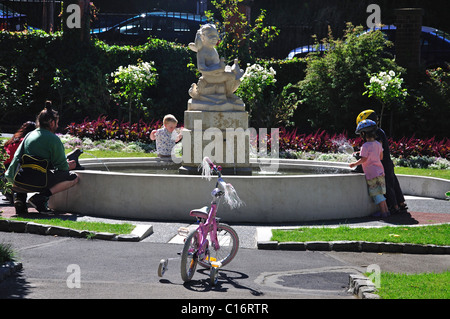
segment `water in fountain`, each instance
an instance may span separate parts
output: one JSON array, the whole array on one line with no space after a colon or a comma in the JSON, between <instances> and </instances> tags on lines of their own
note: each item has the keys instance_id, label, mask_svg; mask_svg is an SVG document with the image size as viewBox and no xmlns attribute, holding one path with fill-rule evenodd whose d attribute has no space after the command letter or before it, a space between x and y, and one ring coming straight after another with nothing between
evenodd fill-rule
<instances>
[{"instance_id":1,"label":"water in fountain","mask_svg":"<svg viewBox=\"0 0 450 319\"><path fill-rule=\"evenodd\" d=\"M109 173L109 171L110 171L106 164L104 164L106 163L94 155L90 153L83 151L83 153L91 156L97 159L97 161L98 161L103 164L103 165Z\"/></svg>"},{"instance_id":2,"label":"water in fountain","mask_svg":"<svg viewBox=\"0 0 450 319\"><path fill-rule=\"evenodd\" d=\"M353 157L354 149L350 144L348 140L344 138L341 139L335 140L333 140L333 144L337 146L337 149L340 154L342 154L346 155L346 162L350 162L353 161L354 155Z\"/></svg>"}]
</instances>

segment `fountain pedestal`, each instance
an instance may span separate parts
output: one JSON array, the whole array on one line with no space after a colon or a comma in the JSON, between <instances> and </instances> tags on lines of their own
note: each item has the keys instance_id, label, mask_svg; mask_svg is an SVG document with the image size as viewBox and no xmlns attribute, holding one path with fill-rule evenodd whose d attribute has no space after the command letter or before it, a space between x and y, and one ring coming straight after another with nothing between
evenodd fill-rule
<instances>
[{"instance_id":1,"label":"fountain pedestal","mask_svg":"<svg viewBox=\"0 0 450 319\"><path fill-rule=\"evenodd\" d=\"M205 110L200 110L196 107L192 111L192 98L188 104L188 109L184 114L184 123L183 138L182 142L183 148L182 166L179 171L183 174L199 174L198 168L205 156L209 157L216 163L222 166L224 174L231 175L251 175L251 171L249 160L249 144L248 114L243 108L236 110L227 108L223 111Z\"/></svg>"},{"instance_id":2,"label":"fountain pedestal","mask_svg":"<svg viewBox=\"0 0 450 319\"><path fill-rule=\"evenodd\" d=\"M194 42L189 44L190 48L197 53L197 66L202 75L197 83L193 83L188 91L191 98L188 102L187 110L184 115L184 125L182 145L183 149L182 166L179 171L182 174L199 174L199 166L206 156L222 167L223 174L238 175L251 175L251 168L249 162L250 133L248 129L248 114L245 110L245 103L233 93L239 88L244 71L239 68L238 60L234 60L234 64L230 66L226 65L224 58L220 58L215 47L219 39L218 31L213 24L202 25L197 32Z\"/></svg>"}]
</instances>

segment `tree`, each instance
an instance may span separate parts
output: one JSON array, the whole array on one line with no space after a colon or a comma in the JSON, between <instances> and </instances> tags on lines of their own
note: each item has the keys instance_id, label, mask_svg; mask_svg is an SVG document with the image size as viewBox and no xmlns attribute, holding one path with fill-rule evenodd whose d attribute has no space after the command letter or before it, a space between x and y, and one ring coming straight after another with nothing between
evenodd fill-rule
<instances>
[{"instance_id":1,"label":"tree","mask_svg":"<svg viewBox=\"0 0 450 319\"><path fill-rule=\"evenodd\" d=\"M252 25L244 10L244 0L212 0L211 2L218 11L221 20L215 22L217 28L221 33L222 39L218 45L217 49L220 55L225 57L230 62L236 58L244 64L253 63L255 59L261 52L261 48L267 47L274 38L279 34L279 30L273 26L265 26L266 11L262 9ZM214 21L214 14L210 11L205 13L210 21Z\"/></svg>"}]
</instances>

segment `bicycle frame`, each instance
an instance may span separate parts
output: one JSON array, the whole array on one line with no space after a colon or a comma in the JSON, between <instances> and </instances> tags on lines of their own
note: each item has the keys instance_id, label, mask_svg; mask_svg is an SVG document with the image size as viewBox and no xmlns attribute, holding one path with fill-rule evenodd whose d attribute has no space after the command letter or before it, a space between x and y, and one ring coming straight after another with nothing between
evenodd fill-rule
<instances>
[{"instance_id":1,"label":"bicycle frame","mask_svg":"<svg viewBox=\"0 0 450 319\"><path fill-rule=\"evenodd\" d=\"M208 233L210 236L211 242L215 250L219 250L220 247L217 236L217 223L216 219L217 207L217 203L211 203L210 214L209 212L208 219L203 223L201 220L197 229L197 241L199 244L197 254L198 257L202 256L205 254L209 255L208 248Z\"/></svg>"},{"instance_id":2,"label":"bicycle frame","mask_svg":"<svg viewBox=\"0 0 450 319\"><path fill-rule=\"evenodd\" d=\"M197 237L198 246L197 257L204 256L204 254L209 254L208 249L208 234L210 234L210 238L213 246L215 250L219 250L220 247L217 236L217 225L216 214L217 214L220 197L221 197L225 194L218 189L219 183L223 182L223 179L221 177L221 166L217 167L210 161L207 162L213 170L218 174L218 180L216 184L215 188L212 193L214 197L209 210L208 217L205 222L200 221L198 228ZM212 261L208 257L208 262Z\"/></svg>"}]
</instances>

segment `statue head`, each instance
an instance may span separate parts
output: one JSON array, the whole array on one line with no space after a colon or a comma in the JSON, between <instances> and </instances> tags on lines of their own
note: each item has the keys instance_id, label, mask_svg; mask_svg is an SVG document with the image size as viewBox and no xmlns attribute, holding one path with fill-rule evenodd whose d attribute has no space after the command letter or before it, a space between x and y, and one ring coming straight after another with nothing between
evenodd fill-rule
<instances>
[{"instance_id":1,"label":"statue head","mask_svg":"<svg viewBox=\"0 0 450 319\"><path fill-rule=\"evenodd\" d=\"M195 41L194 43L190 43L189 46L194 52L197 52L201 50L204 46L208 46L213 47L216 45L219 40L219 34L214 24L205 24L200 27L196 34Z\"/></svg>"}]
</instances>

